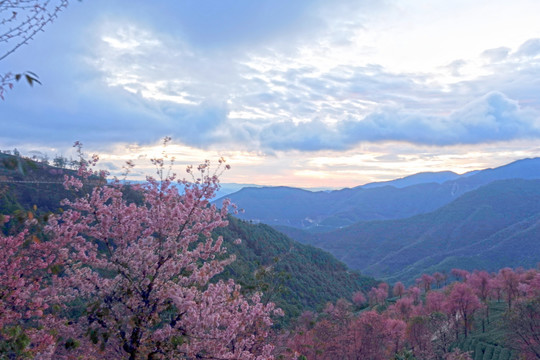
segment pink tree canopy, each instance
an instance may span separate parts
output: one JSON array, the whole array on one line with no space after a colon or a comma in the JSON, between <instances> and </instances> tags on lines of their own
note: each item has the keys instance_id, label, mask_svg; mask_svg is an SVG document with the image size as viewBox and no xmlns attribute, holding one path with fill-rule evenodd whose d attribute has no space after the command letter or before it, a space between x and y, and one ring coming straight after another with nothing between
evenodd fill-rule
<instances>
[{"instance_id":1,"label":"pink tree canopy","mask_svg":"<svg viewBox=\"0 0 540 360\"><path fill-rule=\"evenodd\" d=\"M78 319L79 325L100 349L102 358L113 359L167 359L172 358L271 359L272 348L265 340L272 322L270 317L273 312L281 313L272 303L263 304L259 292L248 298L242 296L240 286L231 281L210 282L235 257L227 257L220 238L214 239L211 234L214 229L227 225L226 217L229 204L226 200L220 210L208 203L219 186L217 173L210 173L210 162L198 166L198 174L190 167L187 173L194 174L192 181L180 180L181 194L173 184L175 175L165 176L159 181L152 179L136 190L143 198L127 201L122 183L98 186L89 195L64 203L68 210L52 219L46 229L50 235L64 264L61 274L52 278L58 294L53 300L60 306L75 300L84 302L86 314ZM80 179L71 178L66 181L68 186L81 187ZM163 160L155 160L159 174L163 176ZM91 173L83 168L80 172L84 177ZM74 338L85 336L81 333L74 333Z\"/></svg>"}]
</instances>

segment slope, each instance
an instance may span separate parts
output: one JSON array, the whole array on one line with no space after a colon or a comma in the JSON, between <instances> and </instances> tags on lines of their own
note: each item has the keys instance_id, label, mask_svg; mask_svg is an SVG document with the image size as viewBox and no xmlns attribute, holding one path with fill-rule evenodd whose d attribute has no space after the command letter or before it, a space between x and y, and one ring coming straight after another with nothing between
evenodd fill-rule
<instances>
[{"instance_id":1,"label":"slope","mask_svg":"<svg viewBox=\"0 0 540 360\"><path fill-rule=\"evenodd\" d=\"M540 258L540 180L528 180L515 179L495 182L465 194L453 202L431 213L415 216L407 219L360 222L348 227L327 233L303 237L303 241L329 251L352 268L373 276L386 278L392 280L398 279L407 281L415 278L423 272L446 271L454 267L469 269L480 268L488 270L496 270L505 266L514 266L534 267Z\"/></svg>"},{"instance_id":2,"label":"slope","mask_svg":"<svg viewBox=\"0 0 540 360\"><path fill-rule=\"evenodd\" d=\"M341 297L350 299L353 292L360 290L366 292L377 282L372 278L363 276L356 272L351 271L341 262L337 260L330 254L320 249L294 241L267 225L261 224L251 224L233 217L229 217L229 227L218 229L215 233L224 237L224 242L229 254L236 254L236 260L219 276L223 278L232 278L241 283L246 290L263 290L265 296L264 300L275 301L286 313L285 322L299 315L305 310L320 310L329 301L334 302ZM236 246L233 241L238 238L242 240L242 244Z\"/></svg>"}]
</instances>

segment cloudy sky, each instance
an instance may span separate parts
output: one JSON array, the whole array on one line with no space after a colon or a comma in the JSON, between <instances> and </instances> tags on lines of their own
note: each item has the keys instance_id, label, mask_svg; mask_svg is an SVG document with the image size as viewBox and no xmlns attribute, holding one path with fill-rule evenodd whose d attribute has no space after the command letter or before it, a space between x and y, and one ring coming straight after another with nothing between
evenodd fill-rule
<instances>
[{"instance_id":1,"label":"cloudy sky","mask_svg":"<svg viewBox=\"0 0 540 360\"><path fill-rule=\"evenodd\" d=\"M0 73L30 70L38 74L43 85L32 88L20 82L0 102L0 148L69 156L74 140L83 142L88 153L99 153L104 166L116 174L126 159L136 160L136 177L150 171L147 159L162 154L161 139L170 135L173 140L167 151L176 157L179 166L224 156L232 167L222 180L228 182L315 187L325 186L342 187L395 178L422 171L452 170L458 172L497 166L526 157L540 157L540 2L536 0L336 0L330 1L304 0L86 0L72 2L45 31L0 63Z\"/></svg>"}]
</instances>

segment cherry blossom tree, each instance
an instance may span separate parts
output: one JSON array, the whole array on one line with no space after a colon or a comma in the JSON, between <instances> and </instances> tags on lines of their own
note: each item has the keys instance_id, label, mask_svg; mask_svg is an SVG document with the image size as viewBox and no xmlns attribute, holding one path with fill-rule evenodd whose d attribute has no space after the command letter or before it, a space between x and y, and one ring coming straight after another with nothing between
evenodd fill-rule
<instances>
[{"instance_id":1,"label":"cherry blossom tree","mask_svg":"<svg viewBox=\"0 0 540 360\"><path fill-rule=\"evenodd\" d=\"M394 313L394 316L401 320L408 321L411 316L412 316L415 309L414 303L413 299L409 297L405 297L397 300L395 304L391 305L389 308L390 311Z\"/></svg>"},{"instance_id":2,"label":"cherry blossom tree","mask_svg":"<svg viewBox=\"0 0 540 360\"><path fill-rule=\"evenodd\" d=\"M206 162L198 167L198 171L187 168L193 179L179 181L182 188L181 194L173 184L177 180L174 174L165 175L164 160L154 160L161 180L150 179L137 189L142 198L128 201L124 195L124 187L120 182L98 186L88 195L63 203L67 210L51 219L46 229L64 265L60 274L53 276L54 287L58 294L55 298L58 307L76 301L84 303L84 315L76 320L72 336L76 340L87 336L100 350L102 359L176 359L191 358L218 359L271 359L272 345L266 344L272 313L283 313L271 303L263 304L259 292L248 298L242 296L240 286L231 281L210 282L235 258L226 256L226 249L222 247L222 238L212 238L212 230L227 225L225 218L229 204L226 200L220 210L208 203L219 186L218 177L220 172L210 172L210 163ZM80 179L71 177L66 179L66 185L76 189L83 185ZM87 179L92 173L83 161L79 174ZM78 328L85 331L77 333Z\"/></svg>"},{"instance_id":3,"label":"cherry blossom tree","mask_svg":"<svg viewBox=\"0 0 540 360\"><path fill-rule=\"evenodd\" d=\"M467 281L471 286L484 305L485 313L485 318L489 325L489 308L488 304L489 296L491 292L492 284L492 280L489 274L485 271L474 271L470 276ZM482 331L485 332L485 326L484 319L482 319Z\"/></svg>"},{"instance_id":4,"label":"cherry blossom tree","mask_svg":"<svg viewBox=\"0 0 540 360\"><path fill-rule=\"evenodd\" d=\"M406 336L408 343L409 343L416 358L423 359L430 359L435 358L433 347L431 339L433 335L431 327L429 325L429 318L425 316L416 316L407 322Z\"/></svg>"},{"instance_id":5,"label":"cherry blossom tree","mask_svg":"<svg viewBox=\"0 0 540 360\"><path fill-rule=\"evenodd\" d=\"M509 330L509 334L513 344L525 354L525 359L536 359L540 358L540 297L532 299L524 299L517 302L512 309L506 316L506 324Z\"/></svg>"},{"instance_id":6,"label":"cherry blossom tree","mask_svg":"<svg viewBox=\"0 0 540 360\"><path fill-rule=\"evenodd\" d=\"M451 269L451 273L458 281L462 281L466 280L469 275L469 272L465 270L456 268Z\"/></svg>"},{"instance_id":7,"label":"cherry blossom tree","mask_svg":"<svg viewBox=\"0 0 540 360\"><path fill-rule=\"evenodd\" d=\"M403 283L398 281L398 282L395 283L393 287L393 295L398 297L401 298L405 292L405 287Z\"/></svg>"},{"instance_id":8,"label":"cherry blossom tree","mask_svg":"<svg viewBox=\"0 0 540 360\"><path fill-rule=\"evenodd\" d=\"M431 288L431 285L436 281L434 277L430 275L427 274L423 274L420 278L416 279L416 283L423 289L425 293L429 292Z\"/></svg>"},{"instance_id":9,"label":"cherry blossom tree","mask_svg":"<svg viewBox=\"0 0 540 360\"><path fill-rule=\"evenodd\" d=\"M361 307L366 302L366 298L362 291L357 291L353 293L352 298L353 303L358 307Z\"/></svg>"},{"instance_id":10,"label":"cherry blossom tree","mask_svg":"<svg viewBox=\"0 0 540 360\"><path fill-rule=\"evenodd\" d=\"M442 284L446 281L447 275L440 272L435 272L433 275L434 278L436 283L437 288L440 288Z\"/></svg>"},{"instance_id":11,"label":"cherry blossom tree","mask_svg":"<svg viewBox=\"0 0 540 360\"><path fill-rule=\"evenodd\" d=\"M467 283L454 283L447 298L447 302L446 306L449 312L457 314L457 318L461 320L463 324L464 336L467 338L472 319L474 312L482 307L482 305L479 299L474 293L473 289Z\"/></svg>"},{"instance_id":12,"label":"cherry blossom tree","mask_svg":"<svg viewBox=\"0 0 540 360\"><path fill-rule=\"evenodd\" d=\"M22 231L15 235L5 236L0 230L0 358L17 355L22 356L33 356L48 353L54 342L54 338L40 322L45 319L45 313L48 307L45 300L47 292L42 285L43 279L52 265L51 249L48 243L42 243L37 236L29 234L28 229ZM2 216L2 222L10 221L8 216Z\"/></svg>"},{"instance_id":13,"label":"cherry blossom tree","mask_svg":"<svg viewBox=\"0 0 540 360\"><path fill-rule=\"evenodd\" d=\"M518 295L518 286L520 282L520 276L510 268L504 268L499 271L497 277L505 295L509 310L511 309L513 301Z\"/></svg>"},{"instance_id":14,"label":"cherry blossom tree","mask_svg":"<svg viewBox=\"0 0 540 360\"><path fill-rule=\"evenodd\" d=\"M388 296L389 288L388 284L384 282L381 283L379 283L377 287L372 287L368 294L368 297L370 305L374 305L378 304L383 305Z\"/></svg>"},{"instance_id":15,"label":"cherry blossom tree","mask_svg":"<svg viewBox=\"0 0 540 360\"><path fill-rule=\"evenodd\" d=\"M358 360L365 359L381 360L390 358L401 347L405 334L405 323L400 320L389 319L380 314L375 311L368 311L362 313L359 317L352 322L349 328L348 333L350 340L347 354L351 355L345 358Z\"/></svg>"},{"instance_id":16,"label":"cherry blossom tree","mask_svg":"<svg viewBox=\"0 0 540 360\"><path fill-rule=\"evenodd\" d=\"M426 310L430 313L439 312L444 312L444 307L445 297L443 293L439 291L430 291L426 296L426 307L425 305Z\"/></svg>"},{"instance_id":17,"label":"cherry blossom tree","mask_svg":"<svg viewBox=\"0 0 540 360\"><path fill-rule=\"evenodd\" d=\"M413 286L414 287L410 287L407 291L407 296L413 299L414 303L415 304L419 304L421 301L420 296L421 298L421 291L419 287Z\"/></svg>"},{"instance_id":18,"label":"cherry blossom tree","mask_svg":"<svg viewBox=\"0 0 540 360\"><path fill-rule=\"evenodd\" d=\"M374 311L365 311L355 318L348 314L346 318L342 316L326 316L312 327L298 326L295 335L289 342L289 346L294 353L301 354L297 359L306 358L312 360L323 360L346 359L356 360L365 359L387 359L400 350L404 344L406 323L400 320L389 318ZM343 308L344 302L334 307L327 306L324 312L332 314L336 308Z\"/></svg>"},{"instance_id":19,"label":"cherry blossom tree","mask_svg":"<svg viewBox=\"0 0 540 360\"><path fill-rule=\"evenodd\" d=\"M323 312L326 313L331 321L344 327L352 316L351 310L352 304L344 299L338 299L335 304L335 305L330 302L327 304Z\"/></svg>"}]
</instances>

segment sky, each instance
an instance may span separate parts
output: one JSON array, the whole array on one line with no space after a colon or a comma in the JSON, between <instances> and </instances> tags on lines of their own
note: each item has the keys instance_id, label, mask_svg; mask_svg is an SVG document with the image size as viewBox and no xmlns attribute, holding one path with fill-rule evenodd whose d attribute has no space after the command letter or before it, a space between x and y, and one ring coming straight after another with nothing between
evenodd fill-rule
<instances>
[{"instance_id":1,"label":"sky","mask_svg":"<svg viewBox=\"0 0 540 360\"><path fill-rule=\"evenodd\" d=\"M0 100L0 150L19 149L23 154L72 155L75 140L83 143L86 154L100 154L100 166L118 176L126 160L134 160L133 179L154 173L149 159L166 153L175 157L179 175L185 165L224 157L232 168L222 176L221 182L306 187L346 187L393 179L420 172L449 170L459 173L502 165L523 158L540 156L540 2L536 0L364 0L158 0L74 0L44 32L0 62L0 73L30 71L37 73L42 84L32 87L20 82ZM162 141L167 135L173 139L164 150ZM13 44L0 44L0 54Z\"/></svg>"}]
</instances>

